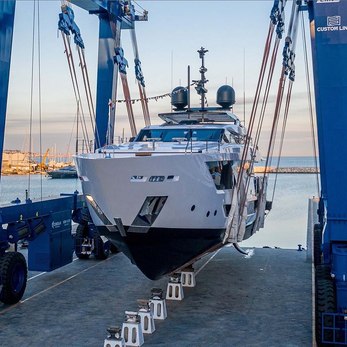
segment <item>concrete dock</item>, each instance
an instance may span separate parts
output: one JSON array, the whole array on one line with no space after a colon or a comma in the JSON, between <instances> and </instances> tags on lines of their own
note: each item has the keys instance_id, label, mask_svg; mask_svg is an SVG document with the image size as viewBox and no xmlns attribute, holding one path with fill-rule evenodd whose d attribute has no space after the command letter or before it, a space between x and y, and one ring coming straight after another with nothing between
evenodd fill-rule
<instances>
[{"instance_id":1,"label":"concrete dock","mask_svg":"<svg viewBox=\"0 0 347 347\"><path fill-rule=\"evenodd\" d=\"M196 264L197 276L197 287L184 289L185 298L182 302L167 301L168 318L160 322L156 321L156 331L151 335L145 335L145 346L188 346L192 347L209 346L312 346L312 292L311 263L306 262L306 251L274 249L254 249L254 255L248 258L239 253L233 248L227 247L214 254L206 257ZM77 260L70 264L51 273L30 273L27 289L21 302L13 306L0 305L0 344L7 347L16 346L64 347L69 346L103 346L107 326L121 325L124 317L124 310L137 310L136 299L149 299L151 287L160 287L166 291L167 278L153 282L144 277L134 265L122 254L113 254L106 261L86 260Z\"/></svg>"}]
</instances>

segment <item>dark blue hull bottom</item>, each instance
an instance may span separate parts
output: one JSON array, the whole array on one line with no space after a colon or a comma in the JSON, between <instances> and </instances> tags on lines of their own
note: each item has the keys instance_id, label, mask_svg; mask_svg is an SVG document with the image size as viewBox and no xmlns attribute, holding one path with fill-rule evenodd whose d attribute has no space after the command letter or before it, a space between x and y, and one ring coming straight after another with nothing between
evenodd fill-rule
<instances>
[{"instance_id":1,"label":"dark blue hull bottom","mask_svg":"<svg viewBox=\"0 0 347 347\"><path fill-rule=\"evenodd\" d=\"M183 266L212 248L221 245L225 231L225 229L184 229L162 228L152 228L146 233L125 232L127 237L122 237L119 232L111 232L105 227L98 227L100 234L105 236L113 242L117 247L123 253L143 272L145 276L152 280L156 280L163 276L168 274ZM125 231L129 228L125 227Z\"/></svg>"}]
</instances>

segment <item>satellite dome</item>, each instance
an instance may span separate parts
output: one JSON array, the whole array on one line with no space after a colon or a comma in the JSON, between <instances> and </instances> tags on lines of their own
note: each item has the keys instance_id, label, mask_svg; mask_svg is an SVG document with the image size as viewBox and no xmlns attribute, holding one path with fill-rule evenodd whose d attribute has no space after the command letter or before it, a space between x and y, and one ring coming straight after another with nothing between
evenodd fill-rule
<instances>
[{"instance_id":1,"label":"satellite dome","mask_svg":"<svg viewBox=\"0 0 347 347\"><path fill-rule=\"evenodd\" d=\"M220 87L217 92L217 104L219 104L222 108L229 109L234 103L235 105L235 92L233 88L231 86L227 85L224 85Z\"/></svg>"},{"instance_id":2,"label":"satellite dome","mask_svg":"<svg viewBox=\"0 0 347 347\"><path fill-rule=\"evenodd\" d=\"M181 86L177 86L172 92L171 97L171 104L178 110L183 110L188 104L188 92L187 88Z\"/></svg>"}]
</instances>

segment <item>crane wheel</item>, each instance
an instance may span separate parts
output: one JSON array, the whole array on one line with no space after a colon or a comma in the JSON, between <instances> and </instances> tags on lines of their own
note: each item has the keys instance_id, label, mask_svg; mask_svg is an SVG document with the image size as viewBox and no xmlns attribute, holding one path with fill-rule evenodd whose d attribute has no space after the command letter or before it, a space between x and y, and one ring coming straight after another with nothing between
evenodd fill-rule
<instances>
[{"instance_id":1,"label":"crane wheel","mask_svg":"<svg viewBox=\"0 0 347 347\"><path fill-rule=\"evenodd\" d=\"M331 280L331 269L329 265L325 265L321 264L322 265L317 265L315 268L315 274L316 282L318 278L319 279Z\"/></svg>"},{"instance_id":2,"label":"crane wheel","mask_svg":"<svg viewBox=\"0 0 347 347\"><path fill-rule=\"evenodd\" d=\"M84 238L88 236L88 225L86 224L79 224L76 230L75 239L75 253L78 258L83 260L84 259L89 259L90 255L90 254L81 253L82 244L84 240Z\"/></svg>"},{"instance_id":3,"label":"crane wheel","mask_svg":"<svg viewBox=\"0 0 347 347\"><path fill-rule=\"evenodd\" d=\"M336 312L335 292L334 285L333 281L330 279L326 279L322 277L316 277L315 309L316 313L316 338L318 346L333 346L334 336L333 328L334 320L333 316L324 316L324 327L329 329L323 329L323 313L332 313Z\"/></svg>"},{"instance_id":4,"label":"crane wheel","mask_svg":"<svg viewBox=\"0 0 347 347\"><path fill-rule=\"evenodd\" d=\"M6 304L14 304L20 301L23 296L26 287L27 279L27 266L26 261L24 257L21 253L17 252L5 252L0 258L0 301Z\"/></svg>"}]
</instances>

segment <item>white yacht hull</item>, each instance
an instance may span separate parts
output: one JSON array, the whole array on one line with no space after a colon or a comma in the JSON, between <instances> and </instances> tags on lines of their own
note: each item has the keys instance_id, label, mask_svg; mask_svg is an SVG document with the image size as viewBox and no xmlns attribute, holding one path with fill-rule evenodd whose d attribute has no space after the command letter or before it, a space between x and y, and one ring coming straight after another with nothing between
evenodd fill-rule
<instances>
[{"instance_id":1,"label":"white yacht hull","mask_svg":"<svg viewBox=\"0 0 347 347\"><path fill-rule=\"evenodd\" d=\"M240 162L239 154L231 151L224 152L200 153L154 154L137 155L128 153L120 154L96 154L80 155L76 157L76 164L93 222L101 234L108 238L139 267L144 274L151 279L156 279L181 267L208 251L223 246L227 221L228 207L231 203L232 190L217 190L206 163L213 161L227 161ZM158 214L149 220L141 217L146 209L146 200L159 199L152 204L162 204ZM253 223L249 223L247 235L251 232Z\"/></svg>"}]
</instances>

